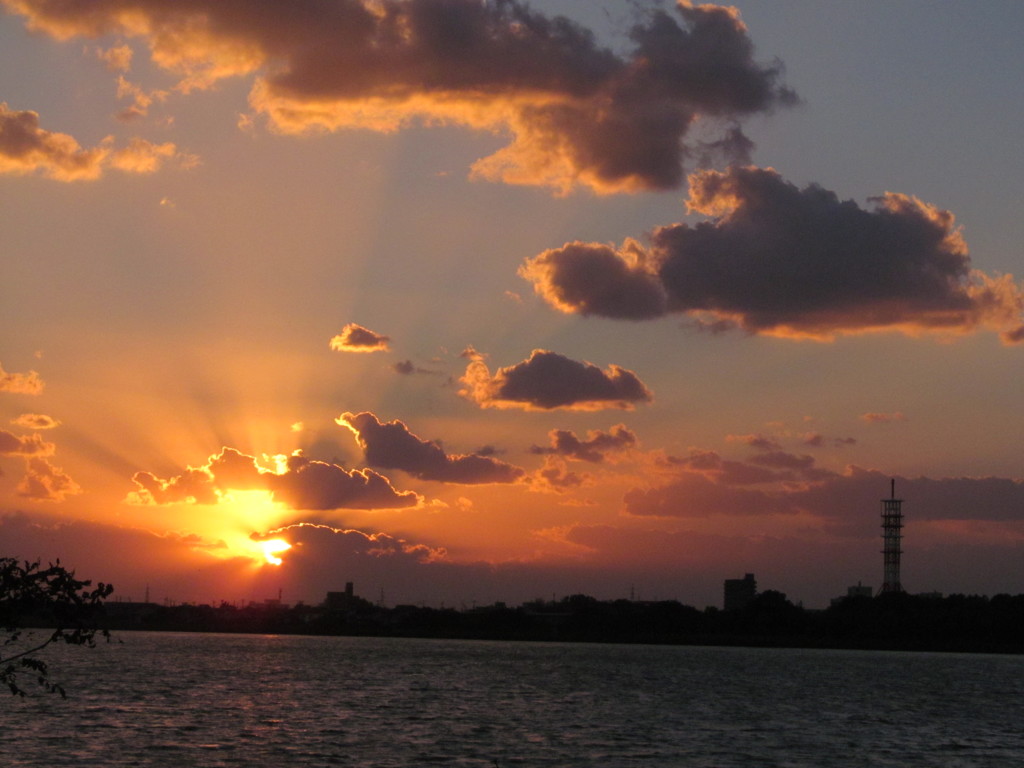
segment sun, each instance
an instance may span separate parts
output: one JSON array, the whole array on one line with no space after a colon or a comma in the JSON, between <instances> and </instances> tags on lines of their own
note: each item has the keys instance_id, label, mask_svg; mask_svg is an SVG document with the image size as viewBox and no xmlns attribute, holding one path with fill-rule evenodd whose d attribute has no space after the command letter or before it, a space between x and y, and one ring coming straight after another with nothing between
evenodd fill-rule
<instances>
[{"instance_id":1,"label":"sun","mask_svg":"<svg viewBox=\"0 0 1024 768\"><path fill-rule=\"evenodd\" d=\"M263 541L257 542L258 546L262 551L267 563L277 566L280 566L283 562L282 558L278 557L277 553L283 552L292 548L292 545L284 539L276 538Z\"/></svg>"}]
</instances>

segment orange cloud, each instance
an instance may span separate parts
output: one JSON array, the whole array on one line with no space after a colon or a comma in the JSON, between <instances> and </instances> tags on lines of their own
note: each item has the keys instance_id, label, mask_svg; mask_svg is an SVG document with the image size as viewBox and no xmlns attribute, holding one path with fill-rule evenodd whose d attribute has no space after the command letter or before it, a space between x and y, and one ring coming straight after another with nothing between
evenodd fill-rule
<instances>
[{"instance_id":1,"label":"orange cloud","mask_svg":"<svg viewBox=\"0 0 1024 768\"><path fill-rule=\"evenodd\" d=\"M127 44L123 44L106 49L97 49L96 54L97 58L105 63L108 69L115 72L125 72L130 71L133 54L132 50Z\"/></svg>"},{"instance_id":2,"label":"orange cloud","mask_svg":"<svg viewBox=\"0 0 1024 768\"><path fill-rule=\"evenodd\" d=\"M697 225L675 224L656 229L647 248L630 239L619 249L598 243L570 243L526 260L519 272L547 302L563 312L636 320L681 313L689 315L699 327L722 331L735 326L756 334L828 340L837 335L892 330L911 335L925 333L966 334L984 327L1001 333L1006 344L1023 340L1024 292L1009 275L992 277L972 268L968 250L952 214L905 195L889 193L872 200L874 209L866 210L814 184L801 190L770 169L732 167L727 172L705 171L691 175L689 209L715 218Z\"/></svg>"},{"instance_id":3,"label":"orange cloud","mask_svg":"<svg viewBox=\"0 0 1024 768\"><path fill-rule=\"evenodd\" d=\"M231 448L223 448L220 453L210 456L206 464L198 468L189 467L181 474L164 480L148 472L137 472L132 479L138 488L126 498L129 503L158 505L176 503L215 504L230 490L268 490L279 501L294 509L316 510L351 509L395 509L416 506L423 500L416 492L399 492L392 487L388 479L371 470L347 470L337 465L308 459L298 453L281 458L277 472L258 467L255 458Z\"/></svg>"},{"instance_id":4,"label":"orange cloud","mask_svg":"<svg viewBox=\"0 0 1024 768\"><path fill-rule=\"evenodd\" d=\"M745 27L733 9L681 2L670 10L647 9L630 31L633 50L621 55L599 46L591 32L562 17L549 18L518 1L347 0L342 2L255 0L242 4L212 0L169 4L160 0L98 0L85 4L30 0L2 0L9 9L26 17L29 27L60 39L114 35L143 38L156 65L179 75L178 91L206 88L223 78L255 75L249 103L276 131L287 133L358 128L391 132L413 122L462 125L511 137L511 144L473 165L475 176L517 184L541 184L563 192L581 184L602 192L673 188L682 181L684 161L718 154L743 158L751 145L735 125L742 118L795 102L795 95L781 84L781 65L759 65ZM690 136L695 124L731 125L720 138L703 142ZM124 52L107 54L110 65L126 67Z\"/></svg>"},{"instance_id":5,"label":"orange cloud","mask_svg":"<svg viewBox=\"0 0 1024 768\"><path fill-rule=\"evenodd\" d=\"M10 432L0 429L0 455L19 456L51 456L56 451L53 443L45 442L39 434L35 433L19 437Z\"/></svg>"},{"instance_id":6,"label":"orange cloud","mask_svg":"<svg viewBox=\"0 0 1024 768\"><path fill-rule=\"evenodd\" d=\"M24 428L42 430L55 428L61 424L60 421L44 414L24 413L11 421L11 423Z\"/></svg>"},{"instance_id":7,"label":"orange cloud","mask_svg":"<svg viewBox=\"0 0 1024 768\"><path fill-rule=\"evenodd\" d=\"M123 75L118 77L117 94L119 99L131 98L132 104L117 114L118 119L127 122L147 115L150 107L154 101L164 101L168 95L166 91L159 90L147 92L138 85L129 81Z\"/></svg>"},{"instance_id":8,"label":"orange cloud","mask_svg":"<svg viewBox=\"0 0 1024 768\"><path fill-rule=\"evenodd\" d=\"M893 422L906 421L907 417L901 412L886 413L871 412L860 415L860 420L870 423L889 423Z\"/></svg>"},{"instance_id":9,"label":"orange cloud","mask_svg":"<svg viewBox=\"0 0 1024 768\"><path fill-rule=\"evenodd\" d=\"M613 364L604 371L589 362L578 362L553 352L538 349L533 351L528 359L514 365L497 369L493 376L483 360L472 360L460 381L465 385L460 394L486 408L521 408L525 410L547 410L558 409L591 411L612 408L631 410L637 402L645 403L653 400L653 395L633 372Z\"/></svg>"},{"instance_id":10,"label":"orange cloud","mask_svg":"<svg viewBox=\"0 0 1024 768\"><path fill-rule=\"evenodd\" d=\"M389 337L375 332L354 323L346 324L341 332L330 340L330 348L335 351L365 353L388 350Z\"/></svg>"},{"instance_id":11,"label":"orange cloud","mask_svg":"<svg viewBox=\"0 0 1024 768\"><path fill-rule=\"evenodd\" d=\"M27 373L7 373L0 365L0 392L6 392L24 394L37 395L41 393L44 387L44 382L36 371L30 371Z\"/></svg>"},{"instance_id":12,"label":"orange cloud","mask_svg":"<svg viewBox=\"0 0 1024 768\"><path fill-rule=\"evenodd\" d=\"M83 149L74 138L66 134L46 131L40 127L39 116L33 111L12 111L6 103L0 102L0 174L27 174L39 172L48 178L66 182L98 179L108 167L131 173L150 173L156 170L169 158L179 158L184 166L194 163L194 158L178 154L174 144L168 143L156 145L139 138L132 139L128 147L116 150L111 148L109 140L92 149Z\"/></svg>"},{"instance_id":13,"label":"orange cloud","mask_svg":"<svg viewBox=\"0 0 1024 768\"><path fill-rule=\"evenodd\" d=\"M17 488L17 494L21 497L39 501L61 502L69 495L82 493L81 487L61 469L53 466L45 459L33 456L26 461L26 473Z\"/></svg>"},{"instance_id":14,"label":"orange cloud","mask_svg":"<svg viewBox=\"0 0 1024 768\"><path fill-rule=\"evenodd\" d=\"M112 151L109 157L110 166L124 172L143 174L153 173L159 169L163 163L169 159L177 159L183 167L192 167L199 162L196 156L180 154L173 143L155 144L137 137L130 140L129 145L123 149Z\"/></svg>"}]
</instances>

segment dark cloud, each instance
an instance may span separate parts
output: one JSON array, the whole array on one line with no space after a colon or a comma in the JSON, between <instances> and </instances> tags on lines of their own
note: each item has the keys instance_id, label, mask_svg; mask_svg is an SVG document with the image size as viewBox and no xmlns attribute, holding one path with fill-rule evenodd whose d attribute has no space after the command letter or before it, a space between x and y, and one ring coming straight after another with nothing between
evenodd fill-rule
<instances>
[{"instance_id":1,"label":"dark cloud","mask_svg":"<svg viewBox=\"0 0 1024 768\"><path fill-rule=\"evenodd\" d=\"M683 472L672 483L648 489L633 488L624 495L625 510L627 514L637 516L668 517L703 517L715 515L757 515L788 511L778 500L764 491L742 488L713 481L703 474L692 472Z\"/></svg>"},{"instance_id":2,"label":"dark cloud","mask_svg":"<svg viewBox=\"0 0 1024 768\"><path fill-rule=\"evenodd\" d=\"M527 410L549 410L559 408L570 410L598 410L610 408L632 409L634 403L645 403L653 400L653 395L633 372L612 364L604 371L591 363L575 361L550 351L534 350L528 359L512 366L500 368L492 375L483 360L475 360L469 364L461 381L465 385L460 394L478 403L481 407L520 408Z\"/></svg>"},{"instance_id":3,"label":"dark cloud","mask_svg":"<svg viewBox=\"0 0 1024 768\"><path fill-rule=\"evenodd\" d=\"M382 335L354 323L346 324L341 332L330 340L330 348L335 351L350 352L367 352L386 351L390 340L388 336Z\"/></svg>"},{"instance_id":4,"label":"dark cloud","mask_svg":"<svg viewBox=\"0 0 1024 768\"><path fill-rule=\"evenodd\" d=\"M586 440L580 440L574 432L566 430L553 430L549 432L550 447L531 446L531 454L551 454L593 463L603 462L607 453L625 450L636 446L638 441L635 434L624 425L620 424L612 427L610 432L595 430L588 431Z\"/></svg>"},{"instance_id":5,"label":"dark cloud","mask_svg":"<svg viewBox=\"0 0 1024 768\"><path fill-rule=\"evenodd\" d=\"M781 449L781 445L776 438L759 434L749 434L747 435L729 435L726 439L732 442L739 442L760 451L775 451Z\"/></svg>"},{"instance_id":6,"label":"dark cloud","mask_svg":"<svg viewBox=\"0 0 1024 768\"><path fill-rule=\"evenodd\" d=\"M806 470L814 466L815 458L809 455L798 455L779 450L770 450L750 457L749 463L776 469Z\"/></svg>"},{"instance_id":7,"label":"dark cloud","mask_svg":"<svg viewBox=\"0 0 1024 768\"><path fill-rule=\"evenodd\" d=\"M165 480L147 472L137 472L132 479L139 489L128 497L130 502L146 504L164 504L177 503L216 504L225 491L262 489L272 492L274 499L294 509L313 510L354 509L394 509L415 506L423 499L416 493L395 491L387 478L371 470L349 470L332 463L311 460L298 453L289 456L278 471L264 470L257 465L255 458L231 448L223 448L221 453L211 456L206 465L199 468L189 467L181 474Z\"/></svg>"},{"instance_id":8,"label":"dark cloud","mask_svg":"<svg viewBox=\"0 0 1024 768\"><path fill-rule=\"evenodd\" d=\"M334 464L306 459L300 455L292 455L287 459L287 471L281 474L273 474L268 477L268 485L276 500L282 501L294 509L313 510L327 510L344 508L365 509L379 509L402 508L416 506L421 500L418 494L411 492L396 492L387 478L369 469L357 470L347 470Z\"/></svg>"},{"instance_id":9,"label":"dark cloud","mask_svg":"<svg viewBox=\"0 0 1024 768\"><path fill-rule=\"evenodd\" d=\"M827 339L837 334L880 331L967 333L985 327L1004 332L1004 340L1012 341L1021 322L1024 294L1010 276L990 277L972 268L968 250L952 214L905 195L889 193L872 200L873 208L864 209L814 184L801 190L770 169L747 167L720 172L706 171L691 175L689 209L715 218L697 225L675 224L654 230L649 249L629 240L620 250L608 245L575 242L528 259L519 271L548 302L562 311L633 320L657 317L670 313L686 313L699 323L721 329L731 324L752 333Z\"/></svg>"},{"instance_id":10,"label":"dark cloud","mask_svg":"<svg viewBox=\"0 0 1024 768\"><path fill-rule=\"evenodd\" d=\"M411 360L406 360L395 363L391 367L394 372L400 375L411 375L415 374L422 375L430 375L437 376L442 375L441 372L416 366Z\"/></svg>"},{"instance_id":11,"label":"dark cloud","mask_svg":"<svg viewBox=\"0 0 1024 768\"><path fill-rule=\"evenodd\" d=\"M668 456L665 463L671 466L679 467L707 475L722 485L749 485L773 483L783 480L795 479L790 473L782 474L771 469L744 462L724 459L717 452L695 450L687 457Z\"/></svg>"},{"instance_id":12,"label":"dark cloud","mask_svg":"<svg viewBox=\"0 0 1024 768\"><path fill-rule=\"evenodd\" d=\"M624 498L626 512L631 515L661 517L700 517L711 515L809 514L820 518L839 530L855 530L865 535L877 529L880 501L890 493L890 476L878 471L852 466L841 474L817 468L802 468L803 482L782 482L756 489L739 490L729 485L723 473L686 471L660 487L631 489ZM1010 478L898 478L896 482L897 496L905 499L904 512L909 525L911 521L968 520L977 521L1024 521L1024 481ZM696 461L689 468L696 469Z\"/></svg>"},{"instance_id":13,"label":"dark cloud","mask_svg":"<svg viewBox=\"0 0 1024 768\"><path fill-rule=\"evenodd\" d=\"M604 244L575 242L547 251L528 261L518 272L521 276L533 282L537 292L563 312L631 320L653 319L664 315L668 308L668 295L649 261L649 255L636 241L628 240L620 251Z\"/></svg>"},{"instance_id":14,"label":"dark cloud","mask_svg":"<svg viewBox=\"0 0 1024 768\"><path fill-rule=\"evenodd\" d=\"M472 454L464 455L448 455L439 443L422 439L410 432L402 421L380 422L374 414L367 412L356 414L346 412L336 421L352 430L364 452L365 461L372 466L403 470L421 479L460 484L513 483L524 476L524 470L488 456Z\"/></svg>"},{"instance_id":15,"label":"dark cloud","mask_svg":"<svg viewBox=\"0 0 1024 768\"><path fill-rule=\"evenodd\" d=\"M511 183L548 185L563 192L580 183L601 191L675 188L682 180L684 166L714 153L745 157L751 144L736 125L743 118L795 102L793 93L781 85L781 65L757 63L746 28L733 8L687 4L645 10L630 32L632 50L622 56L598 45L590 31L562 17L550 18L515 0L294 0L283 6L278 0L194 0L169 4L160 0L95 0L87 5L46 0L3 0L10 9L27 17L31 27L57 37L119 35L144 38L156 64L181 76L178 91L208 87L223 77L257 74L249 102L280 133L359 128L392 131L412 121L453 123L511 136L511 144L474 165L474 174ZM723 132L718 140L697 141L689 135L698 122Z\"/></svg>"},{"instance_id":16,"label":"dark cloud","mask_svg":"<svg viewBox=\"0 0 1024 768\"><path fill-rule=\"evenodd\" d=\"M44 383L37 372L31 371L24 373L7 373L0 365L0 392L4 392L24 394L37 395L41 393L44 387Z\"/></svg>"},{"instance_id":17,"label":"dark cloud","mask_svg":"<svg viewBox=\"0 0 1024 768\"><path fill-rule=\"evenodd\" d=\"M837 448L854 445L858 442L854 437L840 437L828 438L823 434L816 432L809 432L802 436L802 444L814 448L820 448L824 446L828 443Z\"/></svg>"}]
</instances>

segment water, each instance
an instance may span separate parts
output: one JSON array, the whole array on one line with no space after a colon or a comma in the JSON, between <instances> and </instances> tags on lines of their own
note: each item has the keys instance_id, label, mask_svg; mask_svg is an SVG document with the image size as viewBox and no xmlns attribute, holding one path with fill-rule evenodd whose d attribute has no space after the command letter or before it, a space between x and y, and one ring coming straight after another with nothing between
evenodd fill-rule
<instances>
[{"instance_id":1,"label":"water","mask_svg":"<svg viewBox=\"0 0 1024 768\"><path fill-rule=\"evenodd\" d=\"M1024 657L1005 656L645 646L512 643L392 639L123 632L116 643L92 649L54 649L54 679L68 687L68 700L34 691L28 700L4 699L0 729L0 765L39 768L113 766L366 766L457 766L732 767L1019 766L1024 758Z\"/></svg>"}]
</instances>

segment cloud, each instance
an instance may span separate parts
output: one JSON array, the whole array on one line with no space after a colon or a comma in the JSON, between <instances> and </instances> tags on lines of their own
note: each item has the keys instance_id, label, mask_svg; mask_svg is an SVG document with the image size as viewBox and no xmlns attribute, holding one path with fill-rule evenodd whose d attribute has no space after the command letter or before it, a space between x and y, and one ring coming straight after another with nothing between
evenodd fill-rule
<instances>
[{"instance_id":1,"label":"cloud","mask_svg":"<svg viewBox=\"0 0 1024 768\"><path fill-rule=\"evenodd\" d=\"M127 44L123 44L106 49L97 49L96 54L97 58L105 63L109 70L115 72L130 72L133 55L132 49Z\"/></svg>"},{"instance_id":2,"label":"cloud","mask_svg":"<svg viewBox=\"0 0 1024 768\"><path fill-rule=\"evenodd\" d=\"M179 153L175 145L169 142L160 144L155 144L143 139L136 137L131 139L127 147L111 152L109 160L110 166L124 172L147 174L157 171L167 159L177 159L182 167L188 168L193 167L199 162L198 157Z\"/></svg>"},{"instance_id":3,"label":"cloud","mask_svg":"<svg viewBox=\"0 0 1024 768\"><path fill-rule=\"evenodd\" d=\"M336 351L366 353L387 350L390 338L353 323L346 324L341 332L330 340L330 348Z\"/></svg>"},{"instance_id":4,"label":"cloud","mask_svg":"<svg viewBox=\"0 0 1024 768\"><path fill-rule=\"evenodd\" d=\"M55 444L44 441L41 435L35 433L22 436L18 436L8 431L0 429L0 455L17 456L51 456L55 451Z\"/></svg>"},{"instance_id":5,"label":"cloud","mask_svg":"<svg viewBox=\"0 0 1024 768\"><path fill-rule=\"evenodd\" d=\"M732 167L725 172L705 171L691 175L689 209L714 218L696 225L674 224L654 230L647 248L630 239L619 250L609 245L573 242L526 260L519 272L548 303L564 312L638 321L682 312L699 325L716 331L736 326L750 333L827 340L837 335L881 331L964 334L983 327L1002 332L1004 341L1018 339L1024 295L1010 275L992 277L971 268L970 255L952 214L909 196L889 192L872 200L868 210L814 184L801 190L770 169Z\"/></svg>"},{"instance_id":6,"label":"cloud","mask_svg":"<svg viewBox=\"0 0 1024 768\"><path fill-rule=\"evenodd\" d=\"M776 438L759 434L750 434L746 435L728 435L726 440L730 442L740 442L753 448L760 451L769 451L778 450L782 447Z\"/></svg>"},{"instance_id":7,"label":"cloud","mask_svg":"<svg viewBox=\"0 0 1024 768\"><path fill-rule=\"evenodd\" d=\"M466 485L515 482L524 476L524 470L491 457L477 454L461 455L448 455L438 442L423 440L409 431L408 427L400 421L380 422L374 414L367 412L356 414L346 412L337 419L337 423L350 429L363 449L365 460L369 465L405 471L421 479Z\"/></svg>"},{"instance_id":8,"label":"cloud","mask_svg":"<svg viewBox=\"0 0 1024 768\"><path fill-rule=\"evenodd\" d=\"M368 509L391 509L417 506L422 499L415 491L397 492L391 485L388 479L371 470L346 470L336 465L307 459L299 455L288 456L287 472L270 476L268 484L276 500L282 501L294 509L317 510L327 510L343 508Z\"/></svg>"},{"instance_id":9,"label":"cloud","mask_svg":"<svg viewBox=\"0 0 1024 768\"><path fill-rule=\"evenodd\" d=\"M45 459L33 455L26 461L26 473L16 489L18 496L39 501L61 502L68 496L81 493L82 489L74 480L59 468L53 466Z\"/></svg>"},{"instance_id":10,"label":"cloud","mask_svg":"<svg viewBox=\"0 0 1024 768\"><path fill-rule=\"evenodd\" d=\"M260 534L252 534L255 540L274 538L285 534L289 540L298 544L294 552L287 555L290 560L301 553L319 563L326 559L317 550L326 545L332 549L343 549L346 556L360 555L378 559L383 558L403 559L419 564L444 561L448 555L443 548L434 548L421 544L411 544L404 540L383 532L369 533L353 529L341 529L318 523L302 522L285 526Z\"/></svg>"},{"instance_id":11,"label":"cloud","mask_svg":"<svg viewBox=\"0 0 1024 768\"><path fill-rule=\"evenodd\" d=\"M571 488L576 488L588 483L591 479L591 475L577 473L569 470L564 460L559 457L549 455L545 457L544 465L531 476L531 490L558 493L562 493Z\"/></svg>"},{"instance_id":12,"label":"cloud","mask_svg":"<svg viewBox=\"0 0 1024 768\"><path fill-rule=\"evenodd\" d=\"M660 317L668 311L668 294L657 276L650 254L636 241L628 240L620 251L604 244L573 242L556 249L547 250L527 261L519 270L519 275L533 282L536 292L561 311L619 319L640 320Z\"/></svg>"},{"instance_id":13,"label":"cloud","mask_svg":"<svg viewBox=\"0 0 1024 768\"><path fill-rule=\"evenodd\" d=\"M739 120L795 102L795 95L781 84L781 65L757 63L747 31L735 9L682 2L670 9L645 10L629 33L633 50L621 55L599 46L590 31L563 17L550 18L516 0L341 0L337 2L256 0L244 3L215 0L168 4L159 0L98 0L89 4L53 3L46 0L2 0L9 9L27 17L29 27L61 39L115 35L144 38L155 64L180 76L179 92L209 87L222 78L255 75L249 104L282 134L356 128L392 132L412 122L460 125L511 137L511 144L472 166L474 175L516 184L541 184L563 192L581 184L602 192L674 188L682 181L684 165L705 161L710 153L744 158L751 144L738 129ZM701 142L690 135L699 123L707 134L721 127L721 137ZM107 62L119 67L124 58L110 54Z\"/></svg>"},{"instance_id":14,"label":"cloud","mask_svg":"<svg viewBox=\"0 0 1024 768\"><path fill-rule=\"evenodd\" d=\"M786 479L794 479L791 473L781 474L774 470L744 462L724 459L716 452L693 449L688 457L668 456L664 462L667 466L681 468L702 474L723 485L751 485L773 483Z\"/></svg>"},{"instance_id":15,"label":"cloud","mask_svg":"<svg viewBox=\"0 0 1024 768\"><path fill-rule=\"evenodd\" d=\"M804 470L811 468L815 463L814 457L807 455L798 455L779 450L771 450L756 455L750 458L749 462L756 465L779 469Z\"/></svg>"},{"instance_id":16,"label":"cloud","mask_svg":"<svg viewBox=\"0 0 1024 768\"><path fill-rule=\"evenodd\" d=\"M131 98L132 104L117 114L118 119L124 122L129 122L147 115L150 107L154 101L165 101L168 95L167 91L157 90L148 93L139 85L131 82L121 74L117 82L117 95L119 99Z\"/></svg>"},{"instance_id":17,"label":"cloud","mask_svg":"<svg viewBox=\"0 0 1024 768\"><path fill-rule=\"evenodd\" d=\"M10 421L11 423L24 428L42 430L55 428L61 424L60 421L44 414L25 413Z\"/></svg>"},{"instance_id":18,"label":"cloud","mask_svg":"<svg viewBox=\"0 0 1024 768\"><path fill-rule=\"evenodd\" d=\"M397 373L401 375L410 375L417 372L416 367L410 359L393 364L392 369Z\"/></svg>"},{"instance_id":19,"label":"cloud","mask_svg":"<svg viewBox=\"0 0 1024 768\"><path fill-rule=\"evenodd\" d=\"M404 376L416 374L421 375L431 375L435 376L442 375L441 372L416 366L412 361L407 359L393 364L391 367L394 372Z\"/></svg>"},{"instance_id":20,"label":"cloud","mask_svg":"<svg viewBox=\"0 0 1024 768\"><path fill-rule=\"evenodd\" d=\"M298 453L280 458L277 472L258 467L255 458L231 448L223 448L219 454L210 456L206 464L198 468L189 467L179 475L164 480L148 472L137 472L132 479L138 488L127 499L130 503L159 505L175 503L216 504L224 493L231 490L268 490L275 499L294 509L314 510L353 509L395 509L416 506L423 500L414 492L399 492L392 487L388 479L371 470L347 470L335 464L310 460Z\"/></svg>"},{"instance_id":21,"label":"cloud","mask_svg":"<svg viewBox=\"0 0 1024 768\"><path fill-rule=\"evenodd\" d=\"M659 517L703 517L715 515L749 515L768 514L786 510L785 506L765 491L738 487L717 482L700 473L684 472L669 484L647 489L635 488L628 490L624 496L625 511L628 515Z\"/></svg>"},{"instance_id":22,"label":"cloud","mask_svg":"<svg viewBox=\"0 0 1024 768\"><path fill-rule=\"evenodd\" d=\"M877 532L881 499L889 495L891 477L885 473L852 465L841 473L808 466L795 467L803 478L802 482L785 481L786 473L775 474L775 482L764 483L759 488L737 489L724 471L697 471L698 461L692 461L688 467L669 482L656 487L631 489L623 496L626 515L649 517L703 517L713 515L810 515L829 525L833 530L867 536ZM989 477L906 478L896 477L897 495L905 500L904 512L908 526L915 522L954 520L991 521L1024 521L1024 479ZM710 454L720 467L726 464L715 454ZM772 464L784 466L789 462L779 461Z\"/></svg>"},{"instance_id":23,"label":"cloud","mask_svg":"<svg viewBox=\"0 0 1024 768\"><path fill-rule=\"evenodd\" d=\"M194 163L196 158L179 154L174 144L168 143L157 145L140 138L133 138L127 147L113 150L110 140L105 140L100 146L84 150L74 138L66 134L46 131L40 127L39 116L33 111L12 111L6 103L0 102L0 174L28 174L38 172L48 178L64 182L99 179L108 167L131 173L153 173L168 159L177 159L186 167Z\"/></svg>"},{"instance_id":24,"label":"cloud","mask_svg":"<svg viewBox=\"0 0 1024 768\"><path fill-rule=\"evenodd\" d=\"M559 408L570 410L632 409L635 403L653 401L653 395L633 372L613 364L604 371L589 362L578 362L553 352L538 349L533 351L528 359L512 366L498 368L493 377L483 360L473 360L460 380L465 386L459 394L478 403L481 407L520 408L527 410L549 410Z\"/></svg>"},{"instance_id":25,"label":"cloud","mask_svg":"<svg viewBox=\"0 0 1024 768\"><path fill-rule=\"evenodd\" d=\"M36 395L40 394L44 387L44 382L36 371L30 371L26 373L7 373L0 365L0 392Z\"/></svg>"},{"instance_id":26,"label":"cloud","mask_svg":"<svg viewBox=\"0 0 1024 768\"><path fill-rule=\"evenodd\" d=\"M868 423L888 423L906 421L906 416L901 412L886 413L872 412L861 414L860 419Z\"/></svg>"},{"instance_id":27,"label":"cloud","mask_svg":"<svg viewBox=\"0 0 1024 768\"><path fill-rule=\"evenodd\" d=\"M574 432L566 430L553 430L549 432L550 447L543 447L535 445L529 450L535 454L549 454L594 463L602 463L608 453L620 451L635 447L638 442L635 434L623 425L619 424L612 427L610 432L595 430L588 431L586 440L580 440Z\"/></svg>"}]
</instances>

